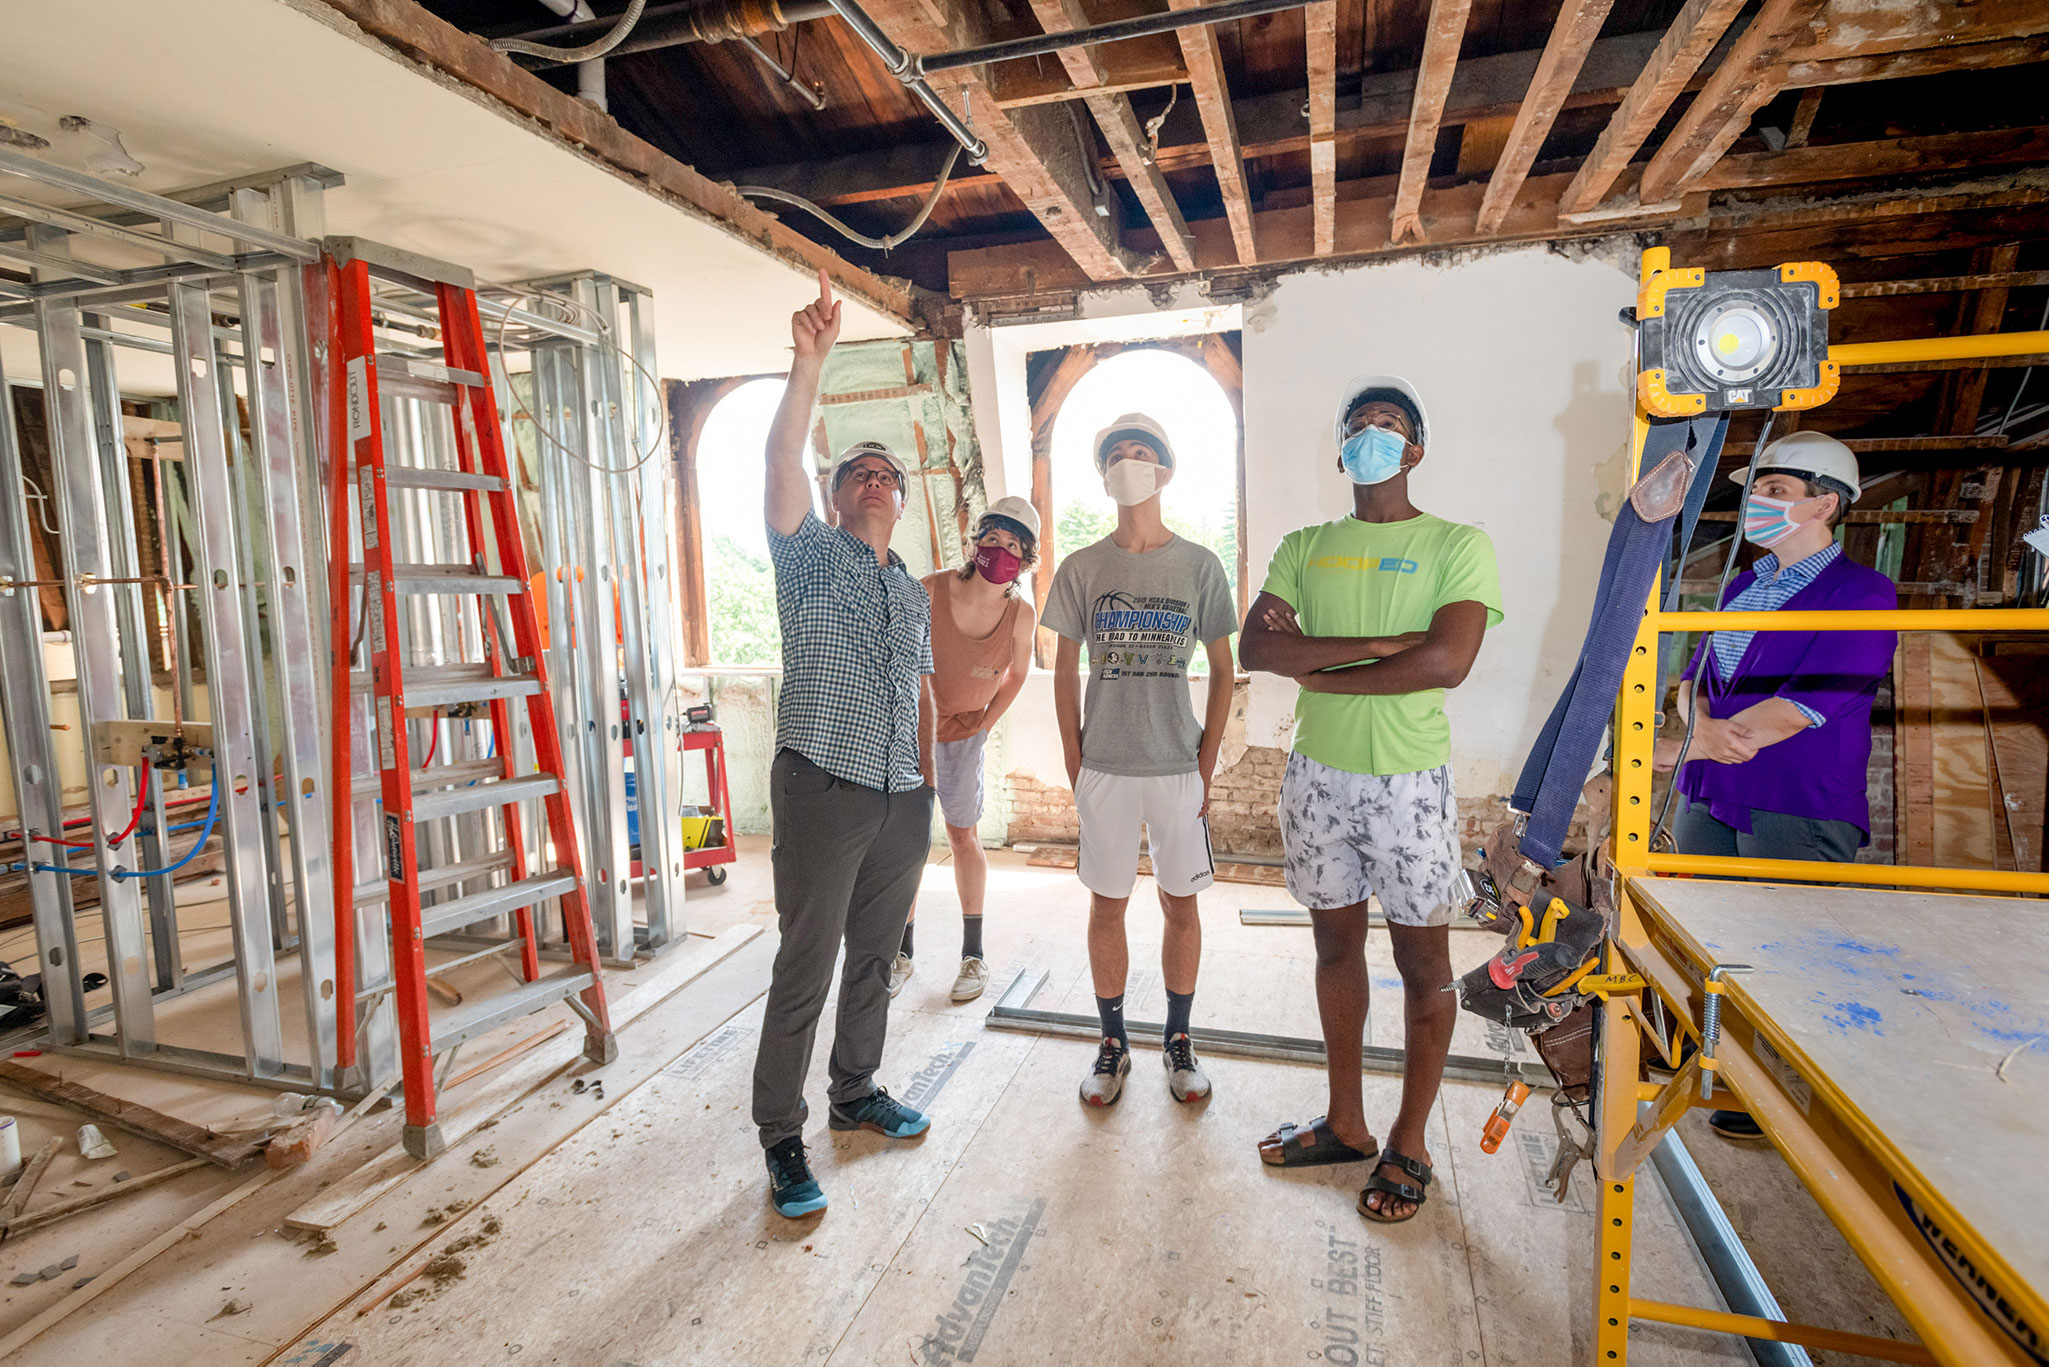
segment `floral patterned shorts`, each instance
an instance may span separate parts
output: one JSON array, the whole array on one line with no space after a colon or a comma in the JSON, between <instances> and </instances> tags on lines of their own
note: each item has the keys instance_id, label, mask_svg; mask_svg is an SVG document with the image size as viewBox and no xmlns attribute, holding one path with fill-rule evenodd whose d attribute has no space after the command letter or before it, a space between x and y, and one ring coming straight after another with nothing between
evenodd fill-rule
<instances>
[{"instance_id":1,"label":"floral patterned shorts","mask_svg":"<svg viewBox=\"0 0 2049 1367\"><path fill-rule=\"evenodd\" d=\"M1279 799L1287 889L1296 900L1311 910L1328 910L1361 903L1375 893L1390 924L1435 927L1450 924L1454 881L1461 866L1452 779L1448 765L1425 771L1388 775L1357 774L1327 766L1294 752L1288 761Z\"/></svg>"}]
</instances>

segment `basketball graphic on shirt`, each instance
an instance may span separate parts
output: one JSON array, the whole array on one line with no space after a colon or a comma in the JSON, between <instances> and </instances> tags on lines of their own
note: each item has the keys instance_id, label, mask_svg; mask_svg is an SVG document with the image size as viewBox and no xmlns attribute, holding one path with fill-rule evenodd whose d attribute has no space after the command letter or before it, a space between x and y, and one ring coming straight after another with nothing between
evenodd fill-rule
<instances>
[{"instance_id":1,"label":"basketball graphic on shirt","mask_svg":"<svg viewBox=\"0 0 2049 1367\"><path fill-rule=\"evenodd\" d=\"M1177 597L1138 595L1113 590L1097 597L1090 617L1091 655L1099 651L1106 669L1100 676L1103 680L1178 676L1185 671L1191 647L1192 610L1189 601Z\"/></svg>"}]
</instances>

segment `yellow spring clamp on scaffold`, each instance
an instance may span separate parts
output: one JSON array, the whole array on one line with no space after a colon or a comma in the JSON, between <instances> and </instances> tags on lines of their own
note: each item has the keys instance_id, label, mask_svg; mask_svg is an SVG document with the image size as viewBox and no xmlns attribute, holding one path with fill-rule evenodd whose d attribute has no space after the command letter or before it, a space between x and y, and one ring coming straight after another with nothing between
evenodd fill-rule
<instances>
[{"instance_id":1,"label":"yellow spring clamp on scaffold","mask_svg":"<svg viewBox=\"0 0 2049 1367\"><path fill-rule=\"evenodd\" d=\"M1745 964L1719 964L1710 969L1703 984L1704 994L1702 1009L1701 1045L1699 1056L1701 1072L1701 1101L1712 1099L1717 1066L1716 1052L1720 1037L1720 1011L1725 975L1752 972L1752 966Z\"/></svg>"}]
</instances>

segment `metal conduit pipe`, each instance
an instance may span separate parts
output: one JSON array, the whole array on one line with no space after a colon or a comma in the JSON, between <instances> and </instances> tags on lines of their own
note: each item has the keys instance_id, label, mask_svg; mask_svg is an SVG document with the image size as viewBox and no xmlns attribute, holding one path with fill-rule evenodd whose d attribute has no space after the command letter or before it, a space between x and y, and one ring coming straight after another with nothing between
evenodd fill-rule
<instances>
[{"instance_id":1,"label":"metal conduit pipe","mask_svg":"<svg viewBox=\"0 0 2049 1367\"><path fill-rule=\"evenodd\" d=\"M896 45L865 12L855 0L830 0L832 8L883 61L886 67L938 120L963 148L972 164L980 165L988 155L988 146L940 97L925 79L919 58Z\"/></svg>"},{"instance_id":2,"label":"metal conduit pipe","mask_svg":"<svg viewBox=\"0 0 2049 1367\"><path fill-rule=\"evenodd\" d=\"M1307 7L1311 0L1225 0L1221 3L1105 23L1083 28L1006 41L913 60L914 73L922 75L977 65L1048 54L1072 48L1093 46L1196 26L1211 25ZM845 7L836 3L834 7L845 14Z\"/></svg>"},{"instance_id":3,"label":"metal conduit pipe","mask_svg":"<svg viewBox=\"0 0 2049 1367\"><path fill-rule=\"evenodd\" d=\"M687 0L683 3L648 6L631 35L609 54L618 56L688 44L718 42L785 31L792 24L825 18L834 12L827 0ZM537 42L575 42L603 34L613 21L601 19L591 22L579 22L523 33L518 37Z\"/></svg>"}]
</instances>

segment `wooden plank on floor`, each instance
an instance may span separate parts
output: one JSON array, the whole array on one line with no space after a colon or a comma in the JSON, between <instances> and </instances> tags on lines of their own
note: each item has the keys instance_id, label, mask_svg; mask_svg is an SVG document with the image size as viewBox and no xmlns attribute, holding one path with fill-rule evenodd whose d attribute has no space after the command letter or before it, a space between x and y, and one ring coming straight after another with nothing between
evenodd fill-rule
<instances>
[{"instance_id":1,"label":"wooden plank on floor","mask_svg":"<svg viewBox=\"0 0 2049 1367\"><path fill-rule=\"evenodd\" d=\"M253 1160L262 1151L264 1136L226 1135L13 1060L0 1060L0 1080L12 1089L71 1109L84 1118L118 1127L165 1144L231 1171ZM51 1058L52 1065L62 1067L61 1059Z\"/></svg>"},{"instance_id":2,"label":"wooden plank on floor","mask_svg":"<svg viewBox=\"0 0 2049 1367\"><path fill-rule=\"evenodd\" d=\"M863 1132L847 1135L827 1131L822 1113L828 1041L821 1039L807 1091L816 1109L808 1133L814 1166L833 1203L824 1215L784 1222L767 1206L760 1148L749 1118L749 1082L761 1016L757 1005L614 1108L606 1121L558 1150L490 1203L501 1232L469 1259L465 1277L428 1284L419 1298L360 1319L347 1308L307 1336L318 1341L349 1340L367 1362L431 1362L431 1345L466 1341L520 1346L521 1357L568 1362L781 1362L828 1359L970 1141L1034 1041L981 1033L962 1014L895 1011L885 1066L893 1091L930 1106L936 1125L923 1140L899 1143Z\"/></svg>"},{"instance_id":3,"label":"wooden plank on floor","mask_svg":"<svg viewBox=\"0 0 2049 1367\"><path fill-rule=\"evenodd\" d=\"M515 1103L546 1078L581 1057L582 1037L577 1036L539 1047L480 1087L475 1096L458 1096L440 1118L445 1142L452 1147ZM284 1223L291 1228L316 1232L334 1229L388 1191L427 1166L397 1145L289 1215ZM613 1006L612 1019L615 1032L734 953L760 933L760 926L743 925L729 929L708 945L688 944L661 966L667 971L646 981Z\"/></svg>"}]
</instances>

